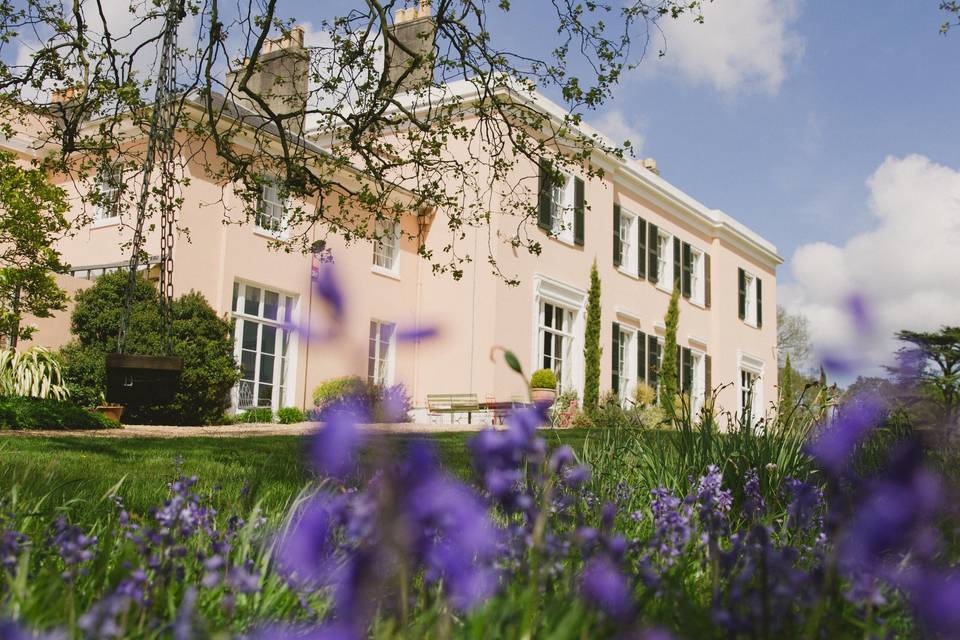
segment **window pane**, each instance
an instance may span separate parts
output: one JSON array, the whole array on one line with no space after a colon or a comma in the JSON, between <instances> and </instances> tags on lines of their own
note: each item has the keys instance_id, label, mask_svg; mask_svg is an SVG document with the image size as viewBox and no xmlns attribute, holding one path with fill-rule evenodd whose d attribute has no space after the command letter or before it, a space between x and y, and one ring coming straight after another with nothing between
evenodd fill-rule
<instances>
[{"instance_id":1,"label":"window pane","mask_svg":"<svg viewBox=\"0 0 960 640\"><path fill-rule=\"evenodd\" d=\"M260 384L258 387L258 401L257 405L261 407L270 407L272 403L272 385L266 384Z\"/></svg>"},{"instance_id":2,"label":"window pane","mask_svg":"<svg viewBox=\"0 0 960 640\"><path fill-rule=\"evenodd\" d=\"M375 340L378 332L378 323L372 320L370 324L369 334L370 340L373 341Z\"/></svg>"},{"instance_id":3,"label":"window pane","mask_svg":"<svg viewBox=\"0 0 960 640\"><path fill-rule=\"evenodd\" d=\"M288 323L292 322L293 302L293 298L287 295L285 299L284 316L284 322Z\"/></svg>"},{"instance_id":4,"label":"window pane","mask_svg":"<svg viewBox=\"0 0 960 640\"><path fill-rule=\"evenodd\" d=\"M255 366L256 356L255 352L249 351L241 351L241 377L246 380L253 380L255 372Z\"/></svg>"},{"instance_id":5,"label":"window pane","mask_svg":"<svg viewBox=\"0 0 960 640\"><path fill-rule=\"evenodd\" d=\"M254 386L252 382L246 381L241 381L238 386L238 407L242 409L252 406L254 401Z\"/></svg>"},{"instance_id":6,"label":"window pane","mask_svg":"<svg viewBox=\"0 0 960 640\"><path fill-rule=\"evenodd\" d=\"M264 291L264 300L263 317L272 320L276 320L277 318L279 306L279 296L276 292L270 291Z\"/></svg>"},{"instance_id":7,"label":"window pane","mask_svg":"<svg viewBox=\"0 0 960 640\"><path fill-rule=\"evenodd\" d=\"M261 355L260 360L260 364L259 379L261 383L272 383L274 379L274 356L270 355Z\"/></svg>"},{"instance_id":8,"label":"window pane","mask_svg":"<svg viewBox=\"0 0 960 640\"><path fill-rule=\"evenodd\" d=\"M381 324L380 338L382 343L387 344L391 341L394 329L394 324L386 323Z\"/></svg>"},{"instance_id":9,"label":"window pane","mask_svg":"<svg viewBox=\"0 0 960 640\"><path fill-rule=\"evenodd\" d=\"M368 380L372 382L375 381L376 361L372 354L368 359Z\"/></svg>"},{"instance_id":10,"label":"window pane","mask_svg":"<svg viewBox=\"0 0 960 640\"><path fill-rule=\"evenodd\" d=\"M247 285L245 289L245 300L244 311L246 314L259 316L260 296L261 292L259 288Z\"/></svg>"},{"instance_id":11,"label":"window pane","mask_svg":"<svg viewBox=\"0 0 960 640\"><path fill-rule=\"evenodd\" d=\"M232 304L231 309L235 311L239 311L238 307L239 291L239 283L233 282L232 300Z\"/></svg>"},{"instance_id":12,"label":"window pane","mask_svg":"<svg viewBox=\"0 0 960 640\"><path fill-rule=\"evenodd\" d=\"M553 305L549 304L544 304L544 325L548 327L553 327L553 313L554 309Z\"/></svg>"},{"instance_id":13,"label":"window pane","mask_svg":"<svg viewBox=\"0 0 960 640\"><path fill-rule=\"evenodd\" d=\"M265 354L274 354L276 351L276 338L277 328L272 326L262 325L261 336L261 352Z\"/></svg>"},{"instance_id":14,"label":"window pane","mask_svg":"<svg viewBox=\"0 0 960 640\"><path fill-rule=\"evenodd\" d=\"M242 321L243 326L242 349L255 351L257 348L257 331L259 326L258 323L247 321Z\"/></svg>"}]
</instances>

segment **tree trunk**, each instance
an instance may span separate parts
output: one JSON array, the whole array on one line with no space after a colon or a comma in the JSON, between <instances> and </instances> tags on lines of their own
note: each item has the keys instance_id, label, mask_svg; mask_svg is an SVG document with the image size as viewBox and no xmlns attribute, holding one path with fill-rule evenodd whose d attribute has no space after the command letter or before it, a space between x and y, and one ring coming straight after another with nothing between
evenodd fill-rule
<instances>
[{"instance_id":1,"label":"tree trunk","mask_svg":"<svg viewBox=\"0 0 960 640\"><path fill-rule=\"evenodd\" d=\"M14 318L9 340L10 348L12 349L16 349L18 342L20 318L20 295L21 291L18 285L14 290L12 309Z\"/></svg>"}]
</instances>

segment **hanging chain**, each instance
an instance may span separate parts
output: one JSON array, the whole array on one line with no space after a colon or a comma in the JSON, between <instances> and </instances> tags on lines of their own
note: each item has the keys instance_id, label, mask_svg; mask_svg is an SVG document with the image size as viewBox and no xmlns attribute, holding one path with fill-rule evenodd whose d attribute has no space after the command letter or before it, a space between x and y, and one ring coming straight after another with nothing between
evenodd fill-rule
<instances>
[{"instance_id":1,"label":"hanging chain","mask_svg":"<svg viewBox=\"0 0 960 640\"><path fill-rule=\"evenodd\" d=\"M129 263L128 280L118 337L118 352L123 354L144 238L144 225L147 214L153 169L159 153L161 171L160 200L157 205L161 213L160 289L165 348L167 353L171 353L169 313L173 295L172 275L173 265L173 241L175 222L175 167L174 132L176 124L176 81L175 74L177 29L183 15L183 0L169 0L166 11L163 37L153 110L144 162L142 183L138 201L131 259Z\"/></svg>"}]
</instances>

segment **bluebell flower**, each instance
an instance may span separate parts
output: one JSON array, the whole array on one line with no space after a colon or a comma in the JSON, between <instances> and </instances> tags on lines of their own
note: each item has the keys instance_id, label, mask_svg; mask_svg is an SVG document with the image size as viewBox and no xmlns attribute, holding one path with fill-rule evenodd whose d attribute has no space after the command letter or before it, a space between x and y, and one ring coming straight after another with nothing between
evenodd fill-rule
<instances>
[{"instance_id":1,"label":"bluebell flower","mask_svg":"<svg viewBox=\"0 0 960 640\"><path fill-rule=\"evenodd\" d=\"M315 469L324 476L340 479L344 479L355 467L358 450L364 439L358 425L365 420L364 412L355 401L348 400L337 404L325 414L326 422L310 439L310 459Z\"/></svg>"},{"instance_id":2,"label":"bluebell flower","mask_svg":"<svg viewBox=\"0 0 960 640\"><path fill-rule=\"evenodd\" d=\"M618 622L623 623L629 621L633 614L633 595L631 586L627 578L619 568L607 556L601 555L589 560L585 566L581 575L580 584L581 593L585 601L602 611L605 615Z\"/></svg>"},{"instance_id":3,"label":"bluebell flower","mask_svg":"<svg viewBox=\"0 0 960 640\"><path fill-rule=\"evenodd\" d=\"M877 425L884 412L884 404L881 399L872 394L862 394L838 407L836 415L825 425L821 428L814 441L808 445L807 450L819 465L834 476L841 476L847 469L849 461L856 448Z\"/></svg>"}]
</instances>

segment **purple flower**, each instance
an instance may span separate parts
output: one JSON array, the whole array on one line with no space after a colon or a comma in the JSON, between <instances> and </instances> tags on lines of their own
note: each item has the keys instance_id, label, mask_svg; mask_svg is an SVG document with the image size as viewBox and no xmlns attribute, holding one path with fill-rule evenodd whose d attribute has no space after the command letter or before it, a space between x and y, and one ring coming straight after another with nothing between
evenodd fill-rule
<instances>
[{"instance_id":1,"label":"purple flower","mask_svg":"<svg viewBox=\"0 0 960 640\"><path fill-rule=\"evenodd\" d=\"M822 428L816 438L808 447L809 452L822 468L838 477L845 471L849 459L858 445L879 422L884 414L884 405L879 398L871 394L862 394L841 406L836 416Z\"/></svg>"},{"instance_id":2,"label":"purple flower","mask_svg":"<svg viewBox=\"0 0 960 640\"><path fill-rule=\"evenodd\" d=\"M285 534L281 537L278 549L279 560L286 573L296 579L300 583L325 585L330 583L336 564L334 554L336 547L332 538L336 523L342 518L343 502L332 498L324 494L318 494L307 501L305 505L292 515Z\"/></svg>"},{"instance_id":3,"label":"purple flower","mask_svg":"<svg viewBox=\"0 0 960 640\"><path fill-rule=\"evenodd\" d=\"M909 570L897 580L904 588L919 619L928 630L940 637L957 637L960 633L960 609L957 605L960 600L960 573L955 569L946 571L937 569Z\"/></svg>"},{"instance_id":4,"label":"purple flower","mask_svg":"<svg viewBox=\"0 0 960 640\"><path fill-rule=\"evenodd\" d=\"M325 302L330 311L334 321L338 323L342 321L345 314L345 299L336 277L334 267L332 262L322 265L313 282L315 291L321 300Z\"/></svg>"},{"instance_id":5,"label":"purple flower","mask_svg":"<svg viewBox=\"0 0 960 640\"><path fill-rule=\"evenodd\" d=\"M0 570L4 570L12 572L16 569L19 555L22 547L28 541L27 537L15 530L10 529L0 532Z\"/></svg>"},{"instance_id":6,"label":"purple flower","mask_svg":"<svg viewBox=\"0 0 960 640\"><path fill-rule=\"evenodd\" d=\"M626 577L609 558L601 555L590 559L582 571L580 583L581 592L584 599L612 619L622 623L629 620L633 612L633 598L632 589Z\"/></svg>"},{"instance_id":7,"label":"purple flower","mask_svg":"<svg viewBox=\"0 0 960 640\"><path fill-rule=\"evenodd\" d=\"M311 459L314 467L321 475L341 479L345 478L355 467L357 452L364 438L356 425L364 420L363 413L356 403L348 400L333 407L325 414L326 423L313 437L310 445Z\"/></svg>"},{"instance_id":8,"label":"purple flower","mask_svg":"<svg viewBox=\"0 0 960 640\"><path fill-rule=\"evenodd\" d=\"M80 528L68 524L62 515L54 522L54 533L52 541L64 563L66 568L61 575L64 580L73 580L76 576L86 572L86 568L81 566L93 558L93 550L97 543L97 537L85 535Z\"/></svg>"},{"instance_id":9,"label":"purple flower","mask_svg":"<svg viewBox=\"0 0 960 640\"><path fill-rule=\"evenodd\" d=\"M114 593L96 603L78 619L77 625L88 637L99 638L118 638L124 635L124 629L118 624L118 619L129 610L131 602L127 597Z\"/></svg>"},{"instance_id":10,"label":"purple flower","mask_svg":"<svg viewBox=\"0 0 960 640\"><path fill-rule=\"evenodd\" d=\"M745 497L743 508L745 515L749 518L754 519L763 516L766 512L766 505L765 500L761 492L759 477L756 469L749 469L745 475L744 491Z\"/></svg>"},{"instance_id":11,"label":"purple flower","mask_svg":"<svg viewBox=\"0 0 960 640\"><path fill-rule=\"evenodd\" d=\"M397 341L401 343L414 342L418 342L429 339L435 338L439 333L439 329L435 326L418 326L411 328L402 328L398 329L396 336Z\"/></svg>"}]
</instances>

